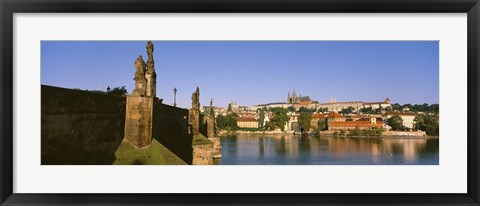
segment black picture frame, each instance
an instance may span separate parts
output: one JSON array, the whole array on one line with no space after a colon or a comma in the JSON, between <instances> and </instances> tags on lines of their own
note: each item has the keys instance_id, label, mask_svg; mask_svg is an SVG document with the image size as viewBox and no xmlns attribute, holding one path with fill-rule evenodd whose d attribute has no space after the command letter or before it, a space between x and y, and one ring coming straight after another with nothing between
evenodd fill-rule
<instances>
[{"instance_id":1,"label":"black picture frame","mask_svg":"<svg viewBox=\"0 0 480 206\"><path fill-rule=\"evenodd\" d=\"M120 205L124 204L141 205L224 205L228 204L239 205L293 205L304 204L327 205L384 205L479 205L479 127L478 123L479 117L479 57L480 38L479 33L480 5L478 0L335 0L211 0L87 0L83 1L51 0L0 0L1 22L0 43L1 47L0 60L2 68L0 73L1 85L0 103L1 125L0 152L1 166L0 185L1 205L85 205ZM142 13L149 12L184 13L188 12L201 13L211 12L216 13L232 12L241 13L259 12L274 13L314 13L319 12L344 13L467 13L468 37L468 169L468 189L466 194L309 194L152 194L27 194L13 193L13 112L14 105L13 100L13 14L18 13Z\"/></svg>"}]
</instances>

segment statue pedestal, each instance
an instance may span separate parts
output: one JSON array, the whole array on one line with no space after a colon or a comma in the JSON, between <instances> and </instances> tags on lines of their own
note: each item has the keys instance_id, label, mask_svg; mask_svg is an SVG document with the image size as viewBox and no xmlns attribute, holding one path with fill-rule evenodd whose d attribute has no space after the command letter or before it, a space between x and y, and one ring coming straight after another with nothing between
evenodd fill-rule
<instances>
[{"instance_id":1,"label":"statue pedestal","mask_svg":"<svg viewBox=\"0 0 480 206\"><path fill-rule=\"evenodd\" d=\"M153 108L154 98L148 97L144 97L128 96L127 99L126 109L125 130L125 134L124 138L139 148L147 146L151 144L153 136L152 137Z\"/></svg>"}]
</instances>

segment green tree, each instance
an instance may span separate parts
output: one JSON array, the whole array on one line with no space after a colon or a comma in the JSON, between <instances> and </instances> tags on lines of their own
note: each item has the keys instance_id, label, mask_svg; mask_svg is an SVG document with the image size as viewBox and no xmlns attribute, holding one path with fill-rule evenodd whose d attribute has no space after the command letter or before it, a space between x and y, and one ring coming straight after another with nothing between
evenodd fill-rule
<instances>
[{"instance_id":1,"label":"green tree","mask_svg":"<svg viewBox=\"0 0 480 206\"><path fill-rule=\"evenodd\" d=\"M402 106L400 104L396 103L392 105L392 110L400 111L402 108Z\"/></svg>"},{"instance_id":2,"label":"green tree","mask_svg":"<svg viewBox=\"0 0 480 206\"><path fill-rule=\"evenodd\" d=\"M438 136L439 134L439 125L438 121L434 116L430 115L427 115L421 114L414 118L415 123L414 127L415 129L425 131L427 135L434 136Z\"/></svg>"},{"instance_id":3,"label":"green tree","mask_svg":"<svg viewBox=\"0 0 480 206\"><path fill-rule=\"evenodd\" d=\"M287 111L294 112L297 110L292 106L289 106L287 109L289 110Z\"/></svg>"},{"instance_id":4,"label":"green tree","mask_svg":"<svg viewBox=\"0 0 480 206\"><path fill-rule=\"evenodd\" d=\"M237 119L238 115L235 113L229 113L231 114L227 114L226 117L227 122L226 129L229 130L236 130L238 126L237 125Z\"/></svg>"},{"instance_id":5,"label":"green tree","mask_svg":"<svg viewBox=\"0 0 480 206\"><path fill-rule=\"evenodd\" d=\"M349 114L353 112L354 110L355 109L351 106L347 107L349 108L343 109L338 113L345 114Z\"/></svg>"},{"instance_id":6,"label":"green tree","mask_svg":"<svg viewBox=\"0 0 480 206\"><path fill-rule=\"evenodd\" d=\"M389 112L392 111L392 107L388 106L385 108L385 111Z\"/></svg>"},{"instance_id":7,"label":"green tree","mask_svg":"<svg viewBox=\"0 0 480 206\"><path fill-rule=\"evenodd\" d=\"M217 126L219 129L230 130L234 130L238 129L237 122L237 117L238 117L236 113L230 113L225 116L221 115L217 116L216 120Z\"/></svg>"},{"instance_id":8,"label":"green tree","mask_svg":"<svg viewBox=\"0 0 480 206\"><path fill-rule=\"evenodd\" d=\"M313 109L309 109L305 107L300 107L299 112L302 113L307 113L311 114L315 112L317 110Z\"/></svg>"},{"instance_id":9,"label":"green tree","mask_svg":"<svg viewBox=\"0 0 480 206\"><path fill-rule=\"evenodd\" d=\"M226 120L225 116L221 115L219 115L215 118L217 126L220 129L225 129L226 125Z\"/></svg>"},{"instance_id":10,"label":"green tree","mask_svg":"<svg viewBox=\"0 0 480 206\"><path fill-rule=\"evenodd\" d=\"M263 125L265 118L265 110L266 109L263 108L259 109L259 117L258 121L259 121L260 128L262 128L265 126Z\"/></svg>"},{"instance_id":11,"label":"green tree","mask_svg":"<svg viewBox=\"0 0 480 206\"><path fill-rule=\"evenodd\" d=\"M285 123L287 123L289 119L288 114L287 116L288 110L285 108L271 108L271 112L273 113L273 116L271 120L269 125L270 129L274 129L277 125L283 132L285 129Z\"/></svg>"},{"instance_id":12,"label":"green tree","mask_svg":"<svg viewBox=\"0 0 480 206\"><path fill-rule=\"evenodd\" d=\"M400 116L396 115L395 115L391 117L387 120L387 126L388 124L391 128L392 126L392 130L397 131L402 130L404 129L403 124L403 120Z\"/></svg>"},{"instance_id":13,"label":"green tree","mask_svg":"<svg viewBox=\"0 0 480 206\"><path fill-rule=\"evenodd\" d=\"M372 108L371 107L367 107L365 108L361 108L359 111L364 114L373 114L374 112Z\"/></svg>"},{"instance_id":14,"label":"green tree","mask_svg":"<svg viewBox=\"0 0 480 206\"><path fill-rule=\"evenodd\" d=\"M308 131L310 129L310 125L312 117L310 113L306 112L301 112L298 119L298 123L301 129L302 127L303 129L303 131Z\"/></svg>"},{"instance_id":15,"label":"green tree","mask_svg":"<svg viewBox=\"0 0 480 206\"><path fill-rule=\"evenodd\" d=\"M322 131L327 129L327 126L326 119L322 119L324 118L320 119L319 119L317 123L317 129L318 131Z\"/></svg>"},{"instance_id":16,"label":"green tree","mask_svg":"<svg viewBox=\"0 0 480 206\"><path fill-rule=\"evenodd\" d=\"M317 111L321 113L328 112L328 108L319 108Z\"/></svg>"},{"instance_id":17,"label":"green tree","mask_svg":"<svg viewBox=\"0 0 480 206\"><path fill-rule=\"evenodd\" d=\"M407 108L411 111L413 107L411 104L405 104L402 106L402 110L403 108Z\"/></svg>"},{"instance_id":18,"label":"green tree","mask_svg":"<svg viewBox=\"0 0 480 206\"><path fill-rule=\"evenodd\" d=\"M404 107L406 107L410 109L410 111L415 112L420 112L431 113L438 114L439 112L439 104L435 104L429 105L426 103L422 104L417 104L413 105L409 104L405 104Z\"/></svg>"},{"instance_id":19,"label":"green tree","mask_svg":"<svg viewBox=\"0 0 480 206\"><path fill-rule=\"evenodd\" d=\"M126 86L121 86L123 87L116 87L110 90L108 93L112 95L121 96L127 95L128 93L126 89Z\"/></svg>"},{"instance_id":20,"label":"green tree","mask_svg":"<svg viewBox=\"0 0 480 206\"><path fill-rule=\"evenodd\" d=\"M428 111L433 113L438 114L439 112L439 104L433 104L429 106Z\"/></svg>"},{"instance_id":21,"label":"green tree","mask_svg":"<svg viewBox=\"0 0 480 206\"><path fill-rule=\"evenodd\" d=\"M352 130L350 131L349 136L362 136L362 131L360 130L358 126L356 127Z\"/></svg>"}]
</instances>

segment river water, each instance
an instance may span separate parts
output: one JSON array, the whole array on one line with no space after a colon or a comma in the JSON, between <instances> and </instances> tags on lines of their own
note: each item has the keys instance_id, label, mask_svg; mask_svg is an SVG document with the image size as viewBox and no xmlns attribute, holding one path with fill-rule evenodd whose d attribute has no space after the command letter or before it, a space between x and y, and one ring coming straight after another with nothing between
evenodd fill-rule
<instances>
[{"instance_id":1,"label":"river water","mask_svg":"<svg viewBox=\"0 0 480 206\"><path fill-rule=\"evenodd\" d=\"M234 135L221 137L222 155L221 159L215 160L215 164L228 165L439 165L439 138L360 138L338 137L302 137L298 135L280 135Z\"/></svg>"}]
</instances>

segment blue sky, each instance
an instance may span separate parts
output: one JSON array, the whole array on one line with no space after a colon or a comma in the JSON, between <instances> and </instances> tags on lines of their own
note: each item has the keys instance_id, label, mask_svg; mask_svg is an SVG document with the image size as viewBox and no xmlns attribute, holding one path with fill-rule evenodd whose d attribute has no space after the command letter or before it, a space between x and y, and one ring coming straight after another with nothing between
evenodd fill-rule
<instances>
[{"instance_id":1,"label":"blue sky","mask_svg":"<svg viewBox=\"0 0 480 206\"><path fill-rule=\"evenodd\" d=\"M439 41L154 41L154 57L157 76L157 96L164 99L164 103L173 104L173 87L177 88L177 104L182 107L191 107L191 95L198 85L200 89L200 101L202 105L208 105L211 97L215 105L225 107L232 99L239 104L248 106L273 102L285 102L289 91L295 89L297 93L325 103L333 96L338 101L382 101L388 96L393 102L402 104L439 103ZM111 88L125 85L130 94L133 89L134 60L141 54L147 61L146 41L41 41L41 83L58 87L100 90L102 84Z\"/></svg>"}]
</instances>

